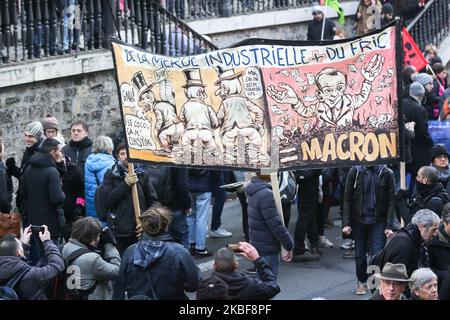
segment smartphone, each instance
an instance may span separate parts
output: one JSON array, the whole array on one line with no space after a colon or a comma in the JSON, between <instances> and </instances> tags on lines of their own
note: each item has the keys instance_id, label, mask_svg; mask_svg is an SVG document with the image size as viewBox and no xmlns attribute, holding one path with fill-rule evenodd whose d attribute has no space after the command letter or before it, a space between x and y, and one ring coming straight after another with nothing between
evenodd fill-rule
<instances>
[{"instance_id":1,"label":"smartphone","mask_svg":"<svg viewBox=\"0 0 450 320\"><path fill-rule=\"evenodd\" d=\"M227 247L231 250L236 253L238 253L242 252L240 248L240 245L238 244L228 244Z\"/></svg>"},{"instance_id":2,"label":"smartphone","mask_svg":"<svg viewBox=\"0 0 450 320\"><path fill-rule=\"evenodd\" d=\"M42 226L35 225L31 225L31 229L32 233L37 234L40 232L44 232L45 228Z\"/></svg>"}]
</instances>

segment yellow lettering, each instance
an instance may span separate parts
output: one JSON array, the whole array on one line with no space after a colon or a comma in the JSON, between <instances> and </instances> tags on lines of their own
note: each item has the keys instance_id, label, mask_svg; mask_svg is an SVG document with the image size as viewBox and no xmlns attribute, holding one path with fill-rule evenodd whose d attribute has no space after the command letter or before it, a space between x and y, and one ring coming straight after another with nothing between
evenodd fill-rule
<instances>
[{"instance_id":1,"label":"yellow lettering","mask_svg":"<svg viewBox=\"0 0 450 320\"><path fill-rule=\"evenodd\" d=\"M330 133L325 136L323 150L323 155L321 161L328 161L328 157L330 156L332 160L336 160L337 156L336 155L336 144L333 133Z\"/></svg>"},{"instance_id":2,"label":"yellow lettering","mask_svg":"<svg viewBox=\"0 0 450 320\"><path fill-rule=\"evenodd\" d=\"M379 135L378 139L379 139L380 150L380 154L381 158L387 158L389 157L388 153L388 149L391 156L392 157L397 157L397 144L396 140L397 136L396 136L395 132L391 132L390 135L390 141L389 139L385 133Z\"/></svg>"},{"instance_id":3,"label":"yellow lettering","mask_svg":"<svg viewBox=\"0 0 450 320\"><path fill-rule=\"evenodd\" d=\"M303 142L302 141L301 146L303 157L303 161L307 161L309 156L310 161L311 160L321 159L322 155L319 142L317 138L315 138L310 141L311 148L309 148L309 146L307 142Z\"/></svg>"},{"instance_id":4,"label":"yellow lettering","mask_svg":"<svg viewBox=\"0 0 450 320\"><path fill-rule=\"evenodd\" d=\"M357 156L359 161L360 161L364 160L365 156L363 152L362 152L360 148L364 143L364 136L362 133L358 132L352 132L351 131L349 141L350 139L350 151L351 153L350 160L355 161Z\"/></svg>"},{"instance_id":5,"label":"yellow lettering","mask_svg":"<svg viewBox=\"0 0 450 320\"><path fill-rule=\"evenodd\" d=\"M346 160L350 158L350 152L348 151L343 152L343 146L344 140L346 140L348 139L348 135L347 134L343 134L338 137L337 146L337 155L340 160Z\"/></svg>"},{"instance_id":6,"label":"yellow lettering","mask_svg":"<svg viewBox=\"0 0 450 320\"><path fill-rule=\"evenodd\" d=\"M376 160L379 156L379 143L376 135L372 132L368 133L365 137L365 142L363 146L363 153L365 154L367 162L368 161L372 161Z\"/></svg>"}]
</instances>

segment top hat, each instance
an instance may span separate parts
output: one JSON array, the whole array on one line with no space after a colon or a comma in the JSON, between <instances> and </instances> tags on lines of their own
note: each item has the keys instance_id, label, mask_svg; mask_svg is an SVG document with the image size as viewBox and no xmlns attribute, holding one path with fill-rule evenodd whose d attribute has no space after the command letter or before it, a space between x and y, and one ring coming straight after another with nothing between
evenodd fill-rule
<instances>
[{"instance_id":1,"label":"top hat","mask_svg":"<svg viewBox=\"0 0 450 320\"><path fill-rule=\"evenodd\" d=\"M201 76L200 69L196 68L192 69L184 69L183 72L186 80L186 84L181 87L186 88L191 86L195 86L206 87L206 86L202 81Z\"/></svg>"},{"instance_id":2,"label":"top hat","mask_svg":"<svg viewBox=\"0 0 450 320\"><path fill-rule=\"evenodd\" d=\"M220 66L216 66L216 70L218 74L219 79L215 81L214 85L218 85L221 81L226 80L230 80L238 77L242 75L243 72L242 71L235 73L233 68L227 69L225 69Z\"/></svg>"},{"instance_id":3,"label":"top hat","mask_svg":"<svg viewBox=\"0 0 450 320\"><path fill-rule=\"evenodd\" d=\"M133 76L132 80L131 80L134 86L139 90L140 94L142 94L151 90L151 89L155 84L153 83L150 85L147 84L143 74L140 70L133 75Z\"/></svg>"},{"instance_id":4,"label":"top hat","mask_svg":"<svg viewBox=\"0 0 450 320\"><path fill-rule=\"evenodd\" d=\"M407 273L406 266L403 264L393 264L389 262L387 262L384 266L382 270L381 274L375 274L376 277L382 280L392 281L403 282L407 282L409 281Z\"/></svg>"}]
</instances>

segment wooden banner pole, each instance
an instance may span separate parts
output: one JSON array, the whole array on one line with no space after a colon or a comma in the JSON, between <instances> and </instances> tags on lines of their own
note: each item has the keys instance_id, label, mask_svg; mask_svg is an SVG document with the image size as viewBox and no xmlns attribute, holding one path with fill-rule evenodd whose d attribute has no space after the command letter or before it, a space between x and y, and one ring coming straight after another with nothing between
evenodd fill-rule
<instances>
[{"instance_id":1,"label":"wooden banner pole","mask_svg":"<svg viewBox=\"0 0 450 320\"><path fill-rule=\"evenodd\" d=\"M272 172L270 174L272 189L277 210L281 218L281 220L284 226L284 220L282 206L280 193L278 176L277 172ZM281 250L282 256L286 255L288 251L282 246L281 245Z\"/></svg>"},{"instance_id":2,"label":"wooden banner pole","mask_svg":"<svg viewBox=\"0 0 450 320\"><path fill-rule=\"evenodd\" d=\"M131 186L133 205L135 218L136 224L136 228L138 231L141 227L140 216L141 215L138 195L137 184L135 184ZM128 163L128 172L133 174L134 170L134 164L132 163ZM137 234L137 238L139 238L141 234Z\"/></svg>"}]
</instances>

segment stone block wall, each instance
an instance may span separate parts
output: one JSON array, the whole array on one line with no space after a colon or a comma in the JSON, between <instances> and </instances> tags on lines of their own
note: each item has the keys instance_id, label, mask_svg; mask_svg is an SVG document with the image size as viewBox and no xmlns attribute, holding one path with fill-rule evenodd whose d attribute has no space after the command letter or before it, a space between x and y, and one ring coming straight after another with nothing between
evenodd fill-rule
<instances>
[{"instance_id":1,"label":"stone block wall","mask_svg":"<svg viewBox=\"0 0 450 320\"><path fill-rule=\"evenodd\" d=\"M24 131L27 124L36 120L41 120L48 114L55 116L59 122L60 131L68 142L70 138L70 125L73 121L81 120L87 123L90 128L89 136L94 139L97 135L108 134L121 130L122 125L116 85L112 69L93 73L81 74L52 80L0 88L0 139L5 145L7 156L15 156L19 162L25 149L24 138Z\"/></svg>"}]
</instances>

